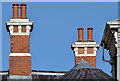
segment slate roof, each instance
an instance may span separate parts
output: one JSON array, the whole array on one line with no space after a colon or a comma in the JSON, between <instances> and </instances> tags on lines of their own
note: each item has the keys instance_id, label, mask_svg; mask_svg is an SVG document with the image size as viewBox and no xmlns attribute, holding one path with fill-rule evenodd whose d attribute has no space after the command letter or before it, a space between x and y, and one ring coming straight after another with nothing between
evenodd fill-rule
<instances>
[{"instance_id":1,"label":"slate roof","mask_svg":"<svg viewBox=\"0 0 120 81\"><path fill-rule=\"evenodd\" d=\"M72 78L72 81L79 79L84 80L84 79L88 80L92 79L96 80L100 79L104 81L105 80L111 81L112 80L113 81L114 79L105 73L101 70L93 66L87 62L83 60L82 60L78 63L79 64L74 67L60 78L61 80L62 78L62 81L66 80L67 79L71 80Z\"/></svg>"},{"instance_id":2,"label":"slate roof","mask_svg":"<svg viewBox=\"0 0 120 81\"><path fill-rule=\"evenodd\" d=\"M78 65L71 69L76 69L89 68L97 68L87 62L83 60L81 60L78 64Z\"/></svg>"}]
</instances>

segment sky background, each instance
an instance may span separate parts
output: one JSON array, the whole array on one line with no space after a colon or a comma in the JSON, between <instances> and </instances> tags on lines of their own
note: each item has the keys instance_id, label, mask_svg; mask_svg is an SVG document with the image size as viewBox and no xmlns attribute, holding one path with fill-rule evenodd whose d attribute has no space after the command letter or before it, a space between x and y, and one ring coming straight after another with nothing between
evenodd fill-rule
<instances>
[{"instance_id":1,"label":"sky background","mask_svg":"<svg viewBox=\"0 0 120 81\"><path fill-rule=\"evenodd\" d=\"M98 44L100 44L102 39L104 29L107 21L111 21L118 18L118 3L116 2L25 2L27 5L27 16L30 20L34 22L33 29L33 30L30 35L30 52L32 56L32 70L56 71L69 71L75 64L74 52L71 48L71 44L74 44L78 39L78 33L77 28L79 27L83 27L84 29L84 40L87 40L87 27L93 27L93 40ZM10 39L9 32L7 32L6 28L6 24L5 22L12 18L13 13L12 6L13 2L3 2L2 5L2 70L8 70L9 68L9 63L10 43ZM102 47L100 47L97 53L96 60L96 67L102 70L106 73L110 75L111 68L110 64L102 61ZM109 60L109 55L107 51L105 51L105 58ZM18 3L21 4L21 3L22 2Z\"/></svg>"}]
</instances>

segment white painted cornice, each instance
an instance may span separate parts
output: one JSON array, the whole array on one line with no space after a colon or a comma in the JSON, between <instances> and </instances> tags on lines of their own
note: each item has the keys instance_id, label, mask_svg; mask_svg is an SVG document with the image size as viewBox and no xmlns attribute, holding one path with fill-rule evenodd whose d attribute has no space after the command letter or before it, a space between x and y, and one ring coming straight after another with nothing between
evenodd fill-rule
<instances>
[{"instance_id":1,"label":"white painted cornice","mask_svg":"<svg viewBox=\"0 0 120 81\"><path fill-rule=\"evenodd\" d=\"M100 44L72 44L72 47L99 47Z\"/></svg>"},{"instance_id":2,"label":"white painted cornice","mask_svg":"<svg viewBox=\"0 0 120 81\"><path fill-rule=\"evenodd\" d=\"M19 19L10 19L10 22L29 22L29 19L23 19L17 18Z\"/></svg>"},{"instance_id":3,"label":"white painted cornice","mask_svg":"<svg viewBox=\"0 0 120 81\"><path fill-rule=\"evenodd\" d=\"M33 25L33 22L6 22L8 26L9 25Z\"/></svg>"}]
</instances>

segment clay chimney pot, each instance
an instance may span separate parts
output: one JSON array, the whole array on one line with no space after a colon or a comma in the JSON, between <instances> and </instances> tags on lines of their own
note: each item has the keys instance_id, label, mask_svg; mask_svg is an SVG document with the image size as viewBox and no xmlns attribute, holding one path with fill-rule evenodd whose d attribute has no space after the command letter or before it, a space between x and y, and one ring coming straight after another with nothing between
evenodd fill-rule
<instances>
[{"instance_id":1,"label":"clay chimney pot","mask_svg":"<svg viewBox=\"0 0 120 81\"><path fill-rule=\"evenodd\" d=\"M83 41L83 29L84 28L80 27L78 29L78 41Z\"/></svg>"},{"instance_id":2,"label":"clay chimney pot","mask_svg":"<svg viewBox=\"0 0 120 81\"><path fill-rule=\"evenodd\" d=\"M18 7L19 5L20 4L16 3L11 4L13 5L12 9L13 7L13 18L18 18L19 16L18 17L19 12L18 8L20 7Z\"/></svg>"},{"instance_id":3,"label":"clay chimney pot","mask_svg":"<svg viewBox=\"0 0 120 81\"><path fill-rule=\"evenodd\" d=\"M92 32L93 28L91 27L86 28L88 29L88 41L93 41L93 30Z\"/></svg>"},{"instance_id":4,"label":"clay chimney pot","mask_svg":"<svg viewBox=\"0 0 120 81\"><path fill-rule=\"evenodd\" d=\"M26 8L27 4L23 3L19 6L21 6L21 18L26 18Z\"/></svg>"}]
</instances>

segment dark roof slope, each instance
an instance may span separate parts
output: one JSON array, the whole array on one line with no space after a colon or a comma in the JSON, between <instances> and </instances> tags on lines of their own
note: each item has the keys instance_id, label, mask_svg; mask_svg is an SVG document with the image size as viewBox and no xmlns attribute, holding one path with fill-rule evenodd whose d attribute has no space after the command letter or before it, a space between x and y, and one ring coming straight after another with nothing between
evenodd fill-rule
<instances>
[{"instance_id":1,"label":"dark roof slope","mask_svg":"<svg viewBox=\"0 0 120 81\"><path fill-rule=\"evenodd\" d=\"M64 75L59 79L61 79L65 80L66 79L83 79L81 80L88 79L108 79L110 81L111 78L112 80L113 81L113 78L108 75L101 70L98 69L87 62L83 60L81 60L80 63L77 63L79 64L74 67Z\"/></svg>"},{"instance_id":2,"label":"dark roof slope","mask_svg":"<svg viewBox=\"0 0 120 81\"><path fill-rule=\"evenodd\" d=\"M76 69L89 68L97 68L95 67L89 63L83 60L82 60L77 64L79 65L77 65L73 68L71 69Z\"/></svg>"}]
</instances>

